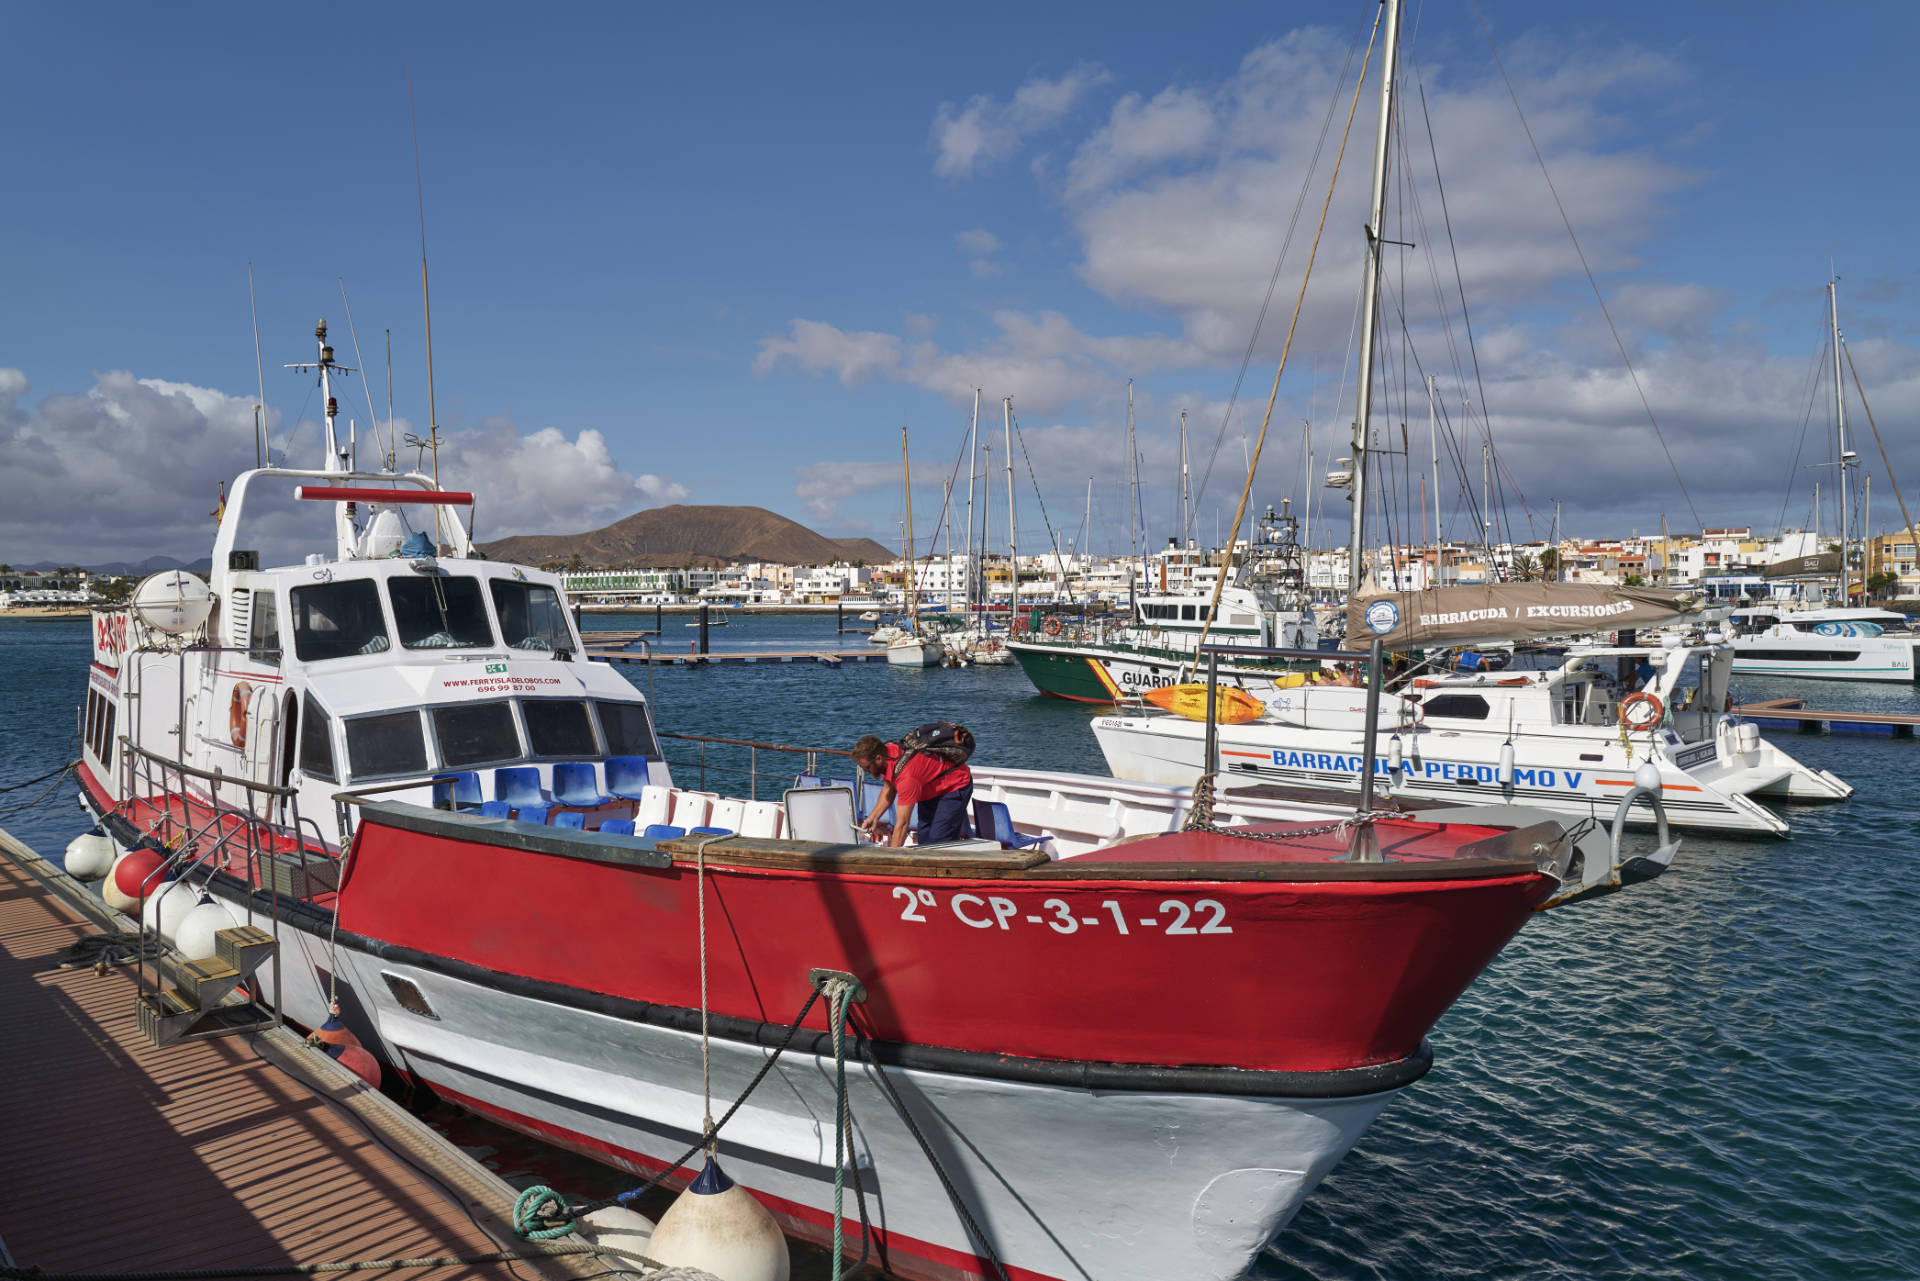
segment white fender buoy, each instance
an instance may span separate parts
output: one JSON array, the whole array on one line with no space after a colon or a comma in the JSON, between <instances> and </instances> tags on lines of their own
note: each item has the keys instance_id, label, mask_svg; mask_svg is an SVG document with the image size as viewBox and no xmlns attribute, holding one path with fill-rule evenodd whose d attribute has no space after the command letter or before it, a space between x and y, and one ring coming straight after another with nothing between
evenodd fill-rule
<instances>
[{"instance_id":1,"label":"white fender buoy","mask_svg":"<svg viewBox=\"0 0 1920 1281\"><path fill-rule=\"evenodd\" d=\"M1637 767L1634 777L1634 786L1646 789L1656 794L1660 794L1662 790L1661 772L1657 764L1650 760L1645 760Z\"/></svg>"},{"instance_id":2,"label":"white fender buoy","mask_svg":"<svg viewBox=\"0 0 1920 1281\"><path fill-rule=\"evenodd\" d=\"M1736 728L1735 741L1737 750L1742 754L1756 752L1760 746L1760 729L1754 722L1743 722Z\"/></svg>"},{"instance_id":3,"label":"white fender buoy","mask_svg":"<svg viewBox=\"0 0 1920 1281\"><path fill-rule=\"evenodd\" d=\"M589 1244L609 1250L625 1251L651 1259L650 1242L655 1229L653 1221L640 1213L622 1206L611 1206L595 1210L576 1220L575 1232ZM599 1263L630 1275L642 1275L642 1265L636 1260L621 1269L621 1259L602 1256Z\"/></svg>"},{"instance_id":4,"label":"white fender buoy","mask_svg":"<svg viewBox=\"0 0 1920 1281\"><path fill-rule=\"evenodd\" d=\"M110 871L117 855L117 848L98 826L77 837L67 846L63 863L66 872L77 879L85 881L100 880Z\"/></svg>"},{"instance_id":5,"label":"white fender buoy","mask_svg":"<svg viewBox=\"0 0 1920 1281\"><path fill-rule=\"evenodd\" d=\"M140 909L140 917L143 928L153 932L170 945L177 940L181 925L197 904L199 896L192 887L182 881L171 881L150 895Z\"/></svg>"},{"instance_id":6,"label":"white fender buoy","mask_svg":"<svg viewBox=\"0 0 1920 1281\"><path fill-rule=\"evenodd\" d=\"M159 878L153 875L165 861L165 855L148 845L137 845L116 859L102 886L102 898L115 910L131 915L139 914L142 896L158 888Z\"/></svg>"},{"instance_id":7,"label":"white fender buoy","mask_svg":"<svg viewBox=\"0 0 1920 1281\"><path fill-rule=\"evenodd\" d=\"M197 902L181 921L176 934L175 947L187 959L202 959L216 955L216 935L218 931L236 926L240 923L225 905L203 891Z\"/></svg>"},{"instance_id":8,"label":"white fender buoy","mask_svg":"<svg viewBox=\"0 0 1920 1281\"><path fill-rule=\"evenodd\" d=\"M1503 743L1499 753L1496 777L1501 787L1512 787L1515 781L1516 767L1516 756L1514 747L1510 740Z\"/></svg>"},{"instance_id":9,"label":"white fender buoy","mask_svg":"<svg viewBox=\"0 0 1920 1281\"><path fill-rule=\"evenodd\" d=\"M1386 759L1389 772L1397 775L1402 771L1404 764L1402 740L1398 734L1394 734L1390 739L1387 749Z\"/></svg>"},{"instance_id":10,"label":"white fender buoy","mask_svg":"<svg viewBox=\"0 0 1920 1281\"><path fill-rule=\"evenodd\" d=\"M787 1242L767 1210L748 1192L731 1181L711 1158L705 1168L663 1215L650 1240L647 1255L667 1267L683 1266L703 1269L723 1281L789 1281L791 1265Z\"/></svg>"}]
</instances>

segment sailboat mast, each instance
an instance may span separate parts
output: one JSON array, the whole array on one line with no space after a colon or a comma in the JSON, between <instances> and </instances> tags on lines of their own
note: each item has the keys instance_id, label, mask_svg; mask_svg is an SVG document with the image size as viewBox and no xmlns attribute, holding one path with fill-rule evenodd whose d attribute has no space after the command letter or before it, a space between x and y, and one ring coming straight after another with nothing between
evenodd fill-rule
<instances>
[{"instance_id":1,"label":"sailboat mast","mask_svg":"<svg viewBox=\"0 0 1920 1281\"><path fill-rule=\"evenodd\" d=\"M1181 491L1180 508L1181 538L1183 546L1189 541L1191 528L1188 443L1187 436L1187 412L1182 410L1180 420L1180 449Z\"/></svg>"},{"instance_id":2,"label":"sailboat mast","mask_svg":"<svg viewBox=\"0 0 1920 1281\"><path fill-rule=\"evenodd\" d=\"M968 611L972 612L975 600L976 578L973 550L973 518L976 470L978 463L978 423L981 389L976 386L968 446L969 480L967 504L968 529L964 547L967 573L966 603Z\"/></svg>"},{"instance_id":3,"label":"sailboat mast","mask_svg":"<svg viewBox=\"0 0 1920 1281\"><path fill-rule=\"evenodd\" d=\"M1010 577L1009 617L1008 621L1010 630L1017 613L1018 593L1019 585L1017 555L1017 528L1014 497L1014 472L1012 454L1011 425L1011 397L1003 397L1005 430L1006 468L1008 512Z\"/></svg>"},{"instance_id":4,"label":"sailboat mast","mask_svg":"<svg viewBox=\"0 0 1920 1281\"><path fill-rule=\"evenodd\" d=\"M1439 468L1439 458L1437 442L1437 421L1436 378L1431 374L1427 377L1430 421L1430 436L1434 539L1436 555L1435 574L1437 585L1444 586L1444 551L1441 520Z\"/></svg>"},{"instance_id":5,"label":"sailboat mast","mask_svg":"<svg viewBox=\"0 0 1920 1281\"><path fill-rule=\"evenodd\" d=\"M908 428L903 425L902 432L903 465L904 514L903 539L906 563L908 599L910 614L916 625L914 629L917 633L917 610L918 598L914 570L914 542L912 529L910 463L908 448Z\"/></svg>"},{"instance_id":6,"label":"sailboat mast","mask_svg":"<svg viewBox=\"0 0 1920 1281\"><path fill-rule=\"evenodd\" d=\"M1128 506L1129 524L1129 557L1138 561L1130 573L1129 592L1129 609L1133 612L1136 595L1136 574L1144 575L1144 558L1140 556L1137 514L1138 476L1133 407L1133 380L1129 379L1127 386L1127 428L1126 435L1130 477Z\"/></svg>"},{"instance_id":7,"label":"sailboat mast","mask_svg":"<svg viewBox=\"0 0 1920 1281\"><path fill-rule=\"evenodd\" d=\"M1845 605L1850 599L1850 567L1848 555L1849 522L1848 503L1850 485L1847 473L1852 455L1847 445L1846 423L1841 364L1841 339L1837 316L1837 285L1831 279L1828 286L1833 364L1834 398L1837 434L1839 478L1840 556L1840 604Z\"/></svg>"},{"instance_id":8,"label":"sailboat mast","mask_svg":"<svg viewBox=\"0 0 1920 1281\"><path fill-rule=\"evenodd\" d=\"M1382 254L1390 134L1399 33L1400 0L1386 0L1384 54L1381 66L1381 102L1377 129L1363 289L1362 324L1359 339L1357 410L1352 437L1353 469L1351 495L1349 563L1349 594L1361 591L1366 537L1365 525L1375 334L1379 309L1379 285Z\"/></svg>"}]
</instances>

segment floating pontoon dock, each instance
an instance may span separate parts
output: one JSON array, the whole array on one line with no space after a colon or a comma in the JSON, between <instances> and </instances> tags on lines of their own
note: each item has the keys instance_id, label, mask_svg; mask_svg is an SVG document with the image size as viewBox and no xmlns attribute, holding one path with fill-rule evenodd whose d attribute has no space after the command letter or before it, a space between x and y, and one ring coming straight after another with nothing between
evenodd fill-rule
<instances>
[{"instance_id":1,"label":"floating pontoon dock","mask_svg":"<svg viewBox=\"0 0 1920 1281\"><path fill-rule=\"evenodd\" d=\"M1764 729L1793 730L1808 734L1825 732L1905 738L1913 738L1920 723L1920 714L1817 710L1805 709L1803 699L1783 698L1742 705L1734 710Z\"/></svg>"},{"instance_id":2,"label":"floating pontoon dock","mask_svg":"<svg viewBox=\"0 0 1920 1281\"><path fill-rule=\"evenodd\" d=\"M155 1049L140 1032L131 971L58 968L74 941L91 933L135 928L53 865L0 829L0 1071L0 1126L8 1148L0 1166L0 1260L55 1273L133 1273L187 1269L279 1269L297 1263L544 1253L540 1244L516 1240L508 1224L513 1189L285 1027ZM586 1255L428 1268L380 1275L416 1278L604 1276L613 1260Z\"/></svg>"}]
</instances>

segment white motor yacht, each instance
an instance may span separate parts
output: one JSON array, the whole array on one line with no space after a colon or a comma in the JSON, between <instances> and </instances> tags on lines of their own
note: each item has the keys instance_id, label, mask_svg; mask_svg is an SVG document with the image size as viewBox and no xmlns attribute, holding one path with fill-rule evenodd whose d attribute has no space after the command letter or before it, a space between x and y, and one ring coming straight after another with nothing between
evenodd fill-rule
<instances>
[{"instance_id":1,"label":"white motor yacht","mask_svg":"<svg viewBox=\"0 0 1920 1281\"><path fill-rule=\"evenodd\" d=\"M1825 607L1793 609L1771 604L1735 609L1730 618L1739 631L1731 641L1734 674L1889 682L1913 682L1920 667L1914 654L1920 642L1904 615L1886 609Z\"/></svg>"},{"instance_id":2,"label":"white motor yacht","mask_svg":"<svg viewBox=\"0 0 1920 1281\"><path fill-rule=\"evenodd\" d=\"M1845 799L1854 789L1832 773L1807 767L1761 737L1757 726L1732 713L1727 689L1735 653L1727 644L1577 647L1551 671L1468 673L1422 677L1380 700L1378 774L1393 797L1422 801L1520 803L1563 815L1607 817L1647 765L1656 769L1669 820L1677 826L1784 836L1788 821L1753 798L1802 801ZM1218 727L1218 776L1242 786L1274 785L1337 792L1358 791L1366 716L1364 689L1309 685L1276 692L1257 721ZM1156 710L1130 709L1092 722L1107 763L1118 778L1170 784L1191 783L1202 773L1205 725ZM1654 673L1635 689L1643 664Z\"/></svg>"}]
</instances>

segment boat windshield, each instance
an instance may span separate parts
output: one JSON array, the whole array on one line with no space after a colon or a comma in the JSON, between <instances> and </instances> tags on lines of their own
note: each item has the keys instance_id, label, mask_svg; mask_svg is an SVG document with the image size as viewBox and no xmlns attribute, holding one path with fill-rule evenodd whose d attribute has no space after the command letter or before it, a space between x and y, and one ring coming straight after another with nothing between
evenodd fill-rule
<instances>
[{"instance_id":1,"label":"boat windshield","mask_svg":"<svg viewBox=\"0 0 1920 1281\"><path fill-rule=\"evenodd\" d=\"M606 740L608 754L614 756L640 756L658 759L661 754L654 738L645 704L599 700L596 705L602 730Z\"/></svg>"},{"instance_id":2,"label":"boat windshield","mask_svg":"<svg viewBox=\"0 0 1920 1281\"><path fill-rule=\"evenodd\" d=\"M389 579L388 592L400 644L407 649L487 647L495 644L477 579L470 577L427 576Z\"/></svg>"},{"instance_id":3,"label":"boat windshield","mask_svg":"<svg viewBox=\"0 0 1920 1281\"><path fill-rule=\"evenodd\" d=\"M355 579L295 587L290 590L291 625L296 656L305 663L384 651L390 648L377 588L371 579Z\"/></svg>"},{"instance_id":4,"label":"boat windshield","mask_svg":"<svg viewBox=\"0 0 1920 1281\"><path fill-rule=\"evenodd\" d=\"M570 654L573 648L564 609L557 593L550 586L497 579L491 583L491 591L501 630L502 643L514 648Z\"/></svg>"}]
</instances>

